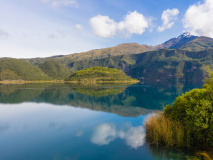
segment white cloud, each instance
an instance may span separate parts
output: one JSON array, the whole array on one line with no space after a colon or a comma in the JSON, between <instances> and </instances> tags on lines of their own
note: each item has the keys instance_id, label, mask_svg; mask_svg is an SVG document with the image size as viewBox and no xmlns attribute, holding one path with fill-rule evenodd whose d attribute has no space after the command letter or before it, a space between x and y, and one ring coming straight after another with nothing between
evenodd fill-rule
<instances>
[{"instance_id":1,"label":"white cloud","mask_svg":"<svg viewBox=\"0 0 213 160\"><path fill-rule=\"evenodd\" d=\"M132 34L142 34L148 26L149 22L148 24L148 19L147 19L141 14L135 11L133 12L128 12L130 13L125 16L124 21L122 21L119 23L118 24L118 30L122 32L126 36L130 36Z\"/></svg>"},{"instance_id":2,"label":"white cloud","mask_svg":"<svg viewBox=\"0 0 213 160\"><path fill-rule=\"evenodd\" d=\"M0 39L5 39L9 37L9 33L2 30L0 30Z\"/></svg>"},{"instance_id":3,"label":"white cloud","mask_svg":"<svg viewBox=\"0 0 213 160\"><path fill-rule=\"evenodd\" d=\"M90 19L90 23L92 27L93 31L96 35L101 37L108 38L113 37L116 33L117 27L117 23L115 22L107 16L97 15L99 16L96 16Z\"/></svg>"},{"instance_id":4,"label":"white cloud","mask_svg":"<svg viewBox=\"0 0 213 160\"><path fill-rule=\"evenodd\" d=\"M123 21L117 22L116 22L112 19L111 19L107 16L98 15L98 16L93 17L90 19L90 23L94 33L98 36L106 38L110 38L115 36L116 35L121 35L124 37L129 37L133 34L143 34L145 31L149 26L149 19L146 18L141 14L136 11L132 12L130 12L125 16Z\"/></svg>"},{"instance_id":5,"label":"white cloud","mask_svg":"<svg viewBox=\"0 0 213 160\"><path fill-rule=\"evenodd\" d=\"M211 0L204 0L204 2L202 3L200 2L189 7L184 16L183 22L184 24L184 28L188 30L193 34L195 35L212 37L213 39L213 17L212 19L213 13L213 1Z\"/></svg>"},{"instance_id":6,"label":"white cloud","mask_svg":"<svg viewBox=\"0 0 213 160\"><path fill-rule=\"evenodd\" d=\"M50 3L53 7L62 6L71 6L72 5L77 7L78 6L78 2L75 0L41 0L46 3Z\"/></svg>"},{"instance_id":7,"label":"white cloud","mask_svg":"<svg viewBox=\"0 0 213 160\"><path fill-rule=\"evenodd\" d=\"M132 148L136 149L139 147L144 145L145 141L145 132L144 127L140 126L134 127L130 125L123 129L116 129L115 125L111 123L103 123L105 124L101 124L95 127L92 137L91 142L98 145L107 145L111 142L115 140L117 138L123 139L127 142L125 143Z\"/></svg>"},{"instance_id":8,"label":"white cloud","mask_svg":"<svg viewBox=\"0 0 213 160\"><path fill-rule=\"evenodd\" d=\"M82 29L83 31L83 26L80 24L76 24L75 27L76 29L81 31Z\"/></svg>"},{"instance_id":9,"label":"white cloud","mask_svg":"<svg viewBox=\"0 0 213 160\"><path fill-rule=\"evenodd\" d=\"M158 27L158 31L161 32L165 30L165 29L169 29L170 28L174 25L174 22L177 18L178 13L179 15L179 10L175 8L174 9L170 9L164 10L164 12L162 14L161 18L163 22L162 26L160 26Z\"/></svg>"}]
</instances>

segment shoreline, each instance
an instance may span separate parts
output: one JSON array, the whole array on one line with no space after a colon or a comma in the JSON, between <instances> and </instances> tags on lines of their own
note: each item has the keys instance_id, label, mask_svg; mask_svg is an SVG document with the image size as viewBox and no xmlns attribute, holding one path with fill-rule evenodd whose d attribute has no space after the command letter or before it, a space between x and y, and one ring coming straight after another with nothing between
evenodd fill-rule
<instances>
[{"instance_id":1,"label":"shoreline","mask_svg":"<svg viewBox=\"0 0 213 160\"><path fill-rule=\"evenodd\" d=\"M122 84L128 83L132 83L132 84L140 82L139 80L125 81L94 81L96 80L92 81L83 80L81 81L65 81L65 83L71 83L78 84L76 83L83 84L116 84L121 83L119 84L123 83Z\"/></svg>"},{"instance_id":2,"label":"shoreline","mask_svg":"<svg viewBox=\"0 0 213 160\"><path fill-rule=\"evenodd\" d=\"M78 84L120 84L118 83L123 84L134 84L139 82L141 82L137 80L131 81L68 81L60 80L44 81L31 81L15 80L10 80L6 81L0 81L0 84L18 84L33 83L63 83Z\"/></svg>"},{"instance_id":3,"label":"shoreline","mask_svg":"<svg viewBox=\"0 0 213 160\"><path fill-rule=\"evenodd\" d=\"M12 80L8 81L0 81L0 84L18 84L33 83L65 83L65 81L64 80L60 80L46 81L25 81L15 80Z\"/></svg>"}]
</instances>

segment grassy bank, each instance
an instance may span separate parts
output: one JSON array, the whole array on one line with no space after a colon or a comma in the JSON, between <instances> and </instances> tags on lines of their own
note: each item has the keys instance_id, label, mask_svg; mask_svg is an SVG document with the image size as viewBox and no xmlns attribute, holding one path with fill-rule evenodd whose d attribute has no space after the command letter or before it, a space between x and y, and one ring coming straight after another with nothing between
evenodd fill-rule
<instances>
[{"instance_id":1,"label":"grassy bank","mask_svg":"<svg viewBox=\"0 0 213 160\"><path fill-rule=\"evenodd\" d=\"M174 150L182 152L187 151L187 149L187 148L191 149L189 151L193 156L189 156L185 157L184 158L184 159L191 160L213 160L213 148L212 146L208 146L202 143L193 146L193 138L190 129L184 126L181 122L172 120L164 115L163 112L159 112L150 116L145 120L146 134L146 140L150 149L157 158L161 157L163 159L176 159L176 158L181 155L177 154L177 156L174 152L173 154L169 154L168 150L170 150L174 149Z\"/></svg>"},{"instance_id":2,"label":"grassy bank","mask_svg":"<svg viewBox=\"0 0 213 160\"><path fill-rule=\"evenodd\" d=\"M146 130L147 140L153 144L160 145L170 146L174 147L175 146L179 147L183 147L187 145L187 142L188 140L184 138L189 136L185 135L187 133L181 123L177 121L173 121L168 118L164 116L162 112L159 112L150 116L146 119L145 124Z\"/></svg>"}]
</instances>

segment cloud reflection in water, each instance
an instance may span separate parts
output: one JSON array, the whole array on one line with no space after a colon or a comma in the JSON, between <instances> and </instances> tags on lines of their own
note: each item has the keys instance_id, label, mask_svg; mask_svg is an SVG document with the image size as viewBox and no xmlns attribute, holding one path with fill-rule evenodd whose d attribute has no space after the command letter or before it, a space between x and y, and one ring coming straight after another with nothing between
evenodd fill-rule
<instances>
[{"instance_id":1,"label":"cloud reflection in water","mask_svg":"<svg viewBox=\"0 0 213 160\"><path fill-rule=\"evenodd\" d=\"M131 125L129 125L122 129L117 129L115 125L112 123L104 123L96 126L92 135L91 142L98 145L107 145L111 142L118 138L125 140L126 144L132 148L136 149L141 146L145 143L145 130L143 126L139 126L135 127Z\"/></svg>"}]
</instances>

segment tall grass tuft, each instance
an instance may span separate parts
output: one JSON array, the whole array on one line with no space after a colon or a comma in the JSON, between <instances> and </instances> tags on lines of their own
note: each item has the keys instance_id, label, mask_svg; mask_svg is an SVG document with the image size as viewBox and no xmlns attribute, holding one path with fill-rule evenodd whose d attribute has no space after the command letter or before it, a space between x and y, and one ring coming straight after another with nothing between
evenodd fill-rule
<instances>
[{"instance_id":1,"label":"tall grass tuft","mask_svg":"<svg viewBox=\"0 0 213 160\"><path fill-rule=\"evenodd\" d=\"M177 148L183 147L187 144L187 140L186 137L188 137L183 125L180 122L174 121L166 117L161 113L163 112L160 112L149 116L145 121L146 135L148 141L153 144L158 145L164 145L174 147L179 147Z\"/></svg>"}]
</instances>

